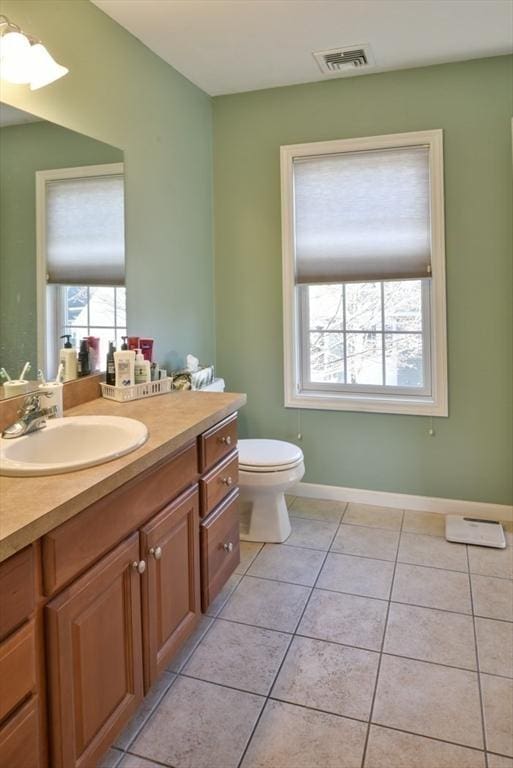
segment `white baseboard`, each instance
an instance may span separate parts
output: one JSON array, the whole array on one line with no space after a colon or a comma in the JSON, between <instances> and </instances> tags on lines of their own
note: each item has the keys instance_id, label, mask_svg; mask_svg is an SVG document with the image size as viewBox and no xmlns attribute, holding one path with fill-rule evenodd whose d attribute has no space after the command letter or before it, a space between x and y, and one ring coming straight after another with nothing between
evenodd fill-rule
<instances>
[{"instance_id":1,"label":"white baseboard","mask_svg":"<svg viewBox=\"0 0 513 768\"><path fill-rule=\"evenodd\" d=\"M298 483L288 494L303 497L350 502L412 510L448 514L469 515L486 519L497 519L505 521L513 521L513 506L507 505L430 497L398 493L307 483Z\"/></svg>"}]
</instances>

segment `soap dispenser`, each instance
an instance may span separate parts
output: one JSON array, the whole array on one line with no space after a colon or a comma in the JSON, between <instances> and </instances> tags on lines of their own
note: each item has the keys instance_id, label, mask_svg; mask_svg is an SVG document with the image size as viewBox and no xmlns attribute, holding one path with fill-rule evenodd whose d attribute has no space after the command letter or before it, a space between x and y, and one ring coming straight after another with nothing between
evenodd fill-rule
<instances>
[{"instance_id":1,"label":"soap dispenser","mask_svg":"<svg viewBox=\"0 0 513 768\"><path fill-rule=\"evenodd\" d=\"M66 342L59 352L59 363L63 363L63 381L65 382L76 379L78 375L77 354L70 341L71 334L64 334L59 338L65 338Z\"/></svg>"}]
</instances>

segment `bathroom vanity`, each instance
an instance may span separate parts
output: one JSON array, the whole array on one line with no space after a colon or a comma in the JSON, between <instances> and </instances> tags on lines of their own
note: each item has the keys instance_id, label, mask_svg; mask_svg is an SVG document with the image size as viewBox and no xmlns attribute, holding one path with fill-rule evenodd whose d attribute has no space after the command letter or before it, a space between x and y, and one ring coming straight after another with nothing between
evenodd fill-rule
<instances>
[{"instance_id":1,"label":"bathroom vanity","mask_svg":"<svg viewBox=\"0 0 513 768\"><path fill-rule=\"evenodd\" d=\"M48 477L0 478L2 521L0 533L0 768L92 768L115 740L149 690L194 629L202 611L206 610L239 562L237 423L237 409L245 403L244 395L183 392L122 405L99 399L73 409L69 413L124 415L144 421L150 432L146 445L120 459L82 471Z\"/></svg>"}]
</instances>

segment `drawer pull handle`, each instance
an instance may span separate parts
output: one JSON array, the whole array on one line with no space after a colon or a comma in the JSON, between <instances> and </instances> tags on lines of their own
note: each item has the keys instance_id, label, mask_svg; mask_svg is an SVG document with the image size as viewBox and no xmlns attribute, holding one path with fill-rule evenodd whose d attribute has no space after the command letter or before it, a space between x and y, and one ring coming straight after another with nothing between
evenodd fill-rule
<instances>
[{"instance_id":1,"label":"drawer pull handle","mask_svg":"<svg viewBox=\"0 0 513 768\"><path fill-rule=\"evenodd\" d=\"M233 544L232 542L228 542L223 545L224 550L229 553L231 553L233 550Z\"/></svg>"},{"instance_id":2,"label":"drawer pull handle","mask_svg":"<svg viewBox=\"0 0 513 768\"><path fill-rule=\"evenodd\" d=\"M226 485L229 486L230 486L233 484L233 480L231 476L229 476L221 478L221 482Z\"/></svg>"},{"instance_id":3,"label":"drawer pull handle","mask_svg":"<svg viewBox=\"0 0 513 768\"><path fill-rule=\"evenodd\" d=\"M230 446L232 441L231 436L227 435L229 436L224 436L220 438L220 441L221 443Z\"/></svg>"},{"instance_id":4,"label":"drawer pull handle","mask_svg":"<svg viewBox=\"0 0 513 768\"><path fill-rule=\"evenodd\" d=\"M156 560L160 560L162 556L162 548L159 546L155 547L150 548L149 552L155 559Z\"/></svg>"},{"instance_id":5,"label":"drawer pull handle","mask_svg":"<svg viewBox=\"0 0 513 768\"><path fill-rule=\"evenodd\" d=\"M146 568L146 562L143 560L139 561L133 561L132 563L132 567L137 573L142 574L145 572Z\"/></svg>"}]
</instances>

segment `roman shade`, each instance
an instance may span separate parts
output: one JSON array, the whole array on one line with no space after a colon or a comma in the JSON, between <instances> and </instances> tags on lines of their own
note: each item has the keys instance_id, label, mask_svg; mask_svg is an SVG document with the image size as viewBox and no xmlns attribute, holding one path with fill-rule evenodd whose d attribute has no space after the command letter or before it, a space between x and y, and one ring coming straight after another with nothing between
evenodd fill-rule
<instances>
[{"instance_id":1,"label":"roman shade","mask_svg":"<svg viewBox=\"0 0 513 768\"><path fill-rule=\"evenodd\" d=\"M48 282L69 285L123 285L125 280L124 227L124 192L122 175L104 175L87 177L60 179L46 183L46 249Z\"/></svg>"},{"instance_id":2,"label":"roman shade","mask_svg":"<svg viewBox=\"0 0 513 768\"><path fill-rule=\"evenodd\" d=\"M350 152L293 158L294 186L295 283L334 283L394 279L423 278L431 274L429 150L426 145Z\"/></svg>"}]
</instances>

